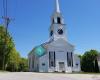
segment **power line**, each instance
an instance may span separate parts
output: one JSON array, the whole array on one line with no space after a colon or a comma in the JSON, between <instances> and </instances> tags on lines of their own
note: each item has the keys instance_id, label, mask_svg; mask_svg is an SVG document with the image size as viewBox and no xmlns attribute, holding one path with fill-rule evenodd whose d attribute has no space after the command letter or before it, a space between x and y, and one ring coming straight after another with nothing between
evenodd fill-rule
<instances>
[{"instance_id":1,"label":"power line","mask_svg":"<svg viewBox=\"0 0 100 80\"><path fill-rule=\"evenodd\" d=\"M8 28L10 21L10 19L7 14L8 10L8 2L7 1L9 0L3 0L3 14L2 18L4 21L4 26L6 30L5 41L5 45L4 43L5 48L4 49L3 59L3 63L2 66L3 64L2 69L5 70L5 55L7 54L6 50L7 52L7 40Z\"/></svg>"}]
</instances>

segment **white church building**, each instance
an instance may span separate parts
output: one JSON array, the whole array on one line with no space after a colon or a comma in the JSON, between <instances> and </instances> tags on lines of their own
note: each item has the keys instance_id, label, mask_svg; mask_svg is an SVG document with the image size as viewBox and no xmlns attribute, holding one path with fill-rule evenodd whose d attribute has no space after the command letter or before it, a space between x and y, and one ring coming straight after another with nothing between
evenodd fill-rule
<instances>
[{"instance_id":1,"label":"white church building","mask_svg":"<svg viewBox=\"0 0 100 80\"><path fill-rule=\"evenodd\" d=\"M57 0L56 1L56 8L54 13L53 14L51 18L51 24L49 30L49 40L46 42L38 46L34 47L30 53L28 54L29 70L29 71L34 72L34 71L37 72L79 72L80 70L80 58L75 54L74 53L75 47L71 44L68 42L66 34L66 29L63 17L61 13L59 5L59 1Z\"/></svg>"}]
</instances>

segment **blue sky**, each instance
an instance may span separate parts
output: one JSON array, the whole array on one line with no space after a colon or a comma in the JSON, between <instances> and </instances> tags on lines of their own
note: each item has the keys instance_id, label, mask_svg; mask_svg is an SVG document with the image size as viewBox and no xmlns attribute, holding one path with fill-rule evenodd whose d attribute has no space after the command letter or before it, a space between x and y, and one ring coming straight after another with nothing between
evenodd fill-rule
<instances>
[{"instance_id":1,"label":"blue sky","mask_svg":"<svg viewBox=\"0 0 100 80\"><path fill-rule=\"evenodd\" d=\"M11 34L12 35L17 49L23 57L27 57L28 53L32 50L32 48L48 40L49 36L49 29L51 22L50 23L50 18L55 8L55 0L9 0L8 5L8 15L15 20L12 20L9 26L9 30ZM75 53L83 54L86 51L91 49L95 49L99 51L100 51L100 0L59 0L60 2L60 8L65 20L66 28L67 33L68 41L74 45L75 45ZM4 15L3 14L2 5L2 0L0 0L0 16ZM2 21L0 18L0 23L2 23Z\"/></svg>"}]
</instances>

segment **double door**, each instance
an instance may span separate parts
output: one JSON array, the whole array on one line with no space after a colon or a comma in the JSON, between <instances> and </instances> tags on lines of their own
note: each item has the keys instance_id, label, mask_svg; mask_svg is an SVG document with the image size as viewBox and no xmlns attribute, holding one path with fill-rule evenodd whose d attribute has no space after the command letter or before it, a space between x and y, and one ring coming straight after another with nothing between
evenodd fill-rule
<instances>
[{"instance_id":1,"label":"double door","mask_svg":"<svg viewBox=\"0 0 100 80\"><path fill-rule=\"evenodd\" d=\"M59 62L59 71L61 72L65 72L65 63L63 62Z\"/></svg>"}]
</instances>

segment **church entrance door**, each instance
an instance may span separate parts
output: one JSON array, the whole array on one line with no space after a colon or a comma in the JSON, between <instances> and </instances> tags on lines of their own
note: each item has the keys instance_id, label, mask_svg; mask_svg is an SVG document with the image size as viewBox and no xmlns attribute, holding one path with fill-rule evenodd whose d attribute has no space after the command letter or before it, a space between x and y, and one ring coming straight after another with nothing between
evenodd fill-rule
<instances>
[{"instance_id":1,"label":"church entrance door","mask_svg":"<svg viewBox=\"0 0 100 80\"><path fill-rule=\"evenodd\" d=\"M59 62L59 72L65 72L65 63L63 62Z\"/></svg>"}]
</instances>

